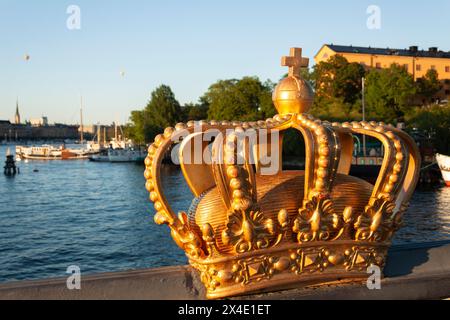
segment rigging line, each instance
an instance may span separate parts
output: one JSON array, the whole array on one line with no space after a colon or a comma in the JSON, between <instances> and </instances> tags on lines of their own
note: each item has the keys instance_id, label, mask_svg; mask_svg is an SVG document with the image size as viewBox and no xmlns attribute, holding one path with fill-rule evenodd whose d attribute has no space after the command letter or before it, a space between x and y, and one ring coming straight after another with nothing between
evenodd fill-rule
<instances>
[{"instance_id":1,"label":"rigging line","mask_svg":"<svg viewBox=\"0 0 450 320\"><path fill-rule=\"evenodd\" d=\"M434 162L426 166L421 168L420 170L423 170L436 164L438 163L435 161Z\"/></svg>"}]
</instances>

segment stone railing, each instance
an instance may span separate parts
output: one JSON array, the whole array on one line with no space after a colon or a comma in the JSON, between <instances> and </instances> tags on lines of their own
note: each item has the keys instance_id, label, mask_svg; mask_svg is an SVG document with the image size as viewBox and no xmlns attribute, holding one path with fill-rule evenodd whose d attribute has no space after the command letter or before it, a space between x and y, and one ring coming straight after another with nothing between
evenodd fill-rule
<instances>
[{"instance_id":1,"label":"stone railing","mask_svg":"<svg viewBox=\"0 0 450 320\"><path fill-rule=\"evenodd\" d=\"M347 283L337 282L325 285L306 287L298 289L240 297L239 299L395 299L444 299L450 297L450 241L437 243L417 244L393 247L390 251L388 260L385 270L385 277L381 282L381 290L369 290L365 283ZM204 291L196 272L187 265L162 268L100 274L82 277L81 290L67 290L66 279L55 279L18 282L0 285L0 300L11 299L138 299L152 299L191 300L204 299Z\"/></svg>"}]
</instances>

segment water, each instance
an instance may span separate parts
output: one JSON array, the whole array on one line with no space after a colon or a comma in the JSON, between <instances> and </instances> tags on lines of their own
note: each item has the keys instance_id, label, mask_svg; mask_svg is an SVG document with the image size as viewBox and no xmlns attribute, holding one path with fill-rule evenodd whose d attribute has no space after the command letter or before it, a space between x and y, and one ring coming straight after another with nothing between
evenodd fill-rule
<instances>
[{"instance_id":1,"label":"water","mask_svg":"<svg viewBox=\"0 0 450 320\"><path fill-rule=\"evenodd\" d=\"M13 178L0 177L0 282L28 279L37 279L66 276L67 266L78 265L84 274L164 266L187 263L184 253L172 242L169 230L164 226L157 226L153 221L154 210L144 187L143 165L96 163L85 161L64 161L34 162L18 163L21 174ZM450 188L442 188L432 191L416 191L405 219L406 225L396 236L395 243L446 240L450 239ZM192 196L178 169L164 166L164 173L167 177L164 181L167 196L175 211L188 209ZM0 146L0 159L3 168L6 146Z\"/></svg>"}]
</instances>

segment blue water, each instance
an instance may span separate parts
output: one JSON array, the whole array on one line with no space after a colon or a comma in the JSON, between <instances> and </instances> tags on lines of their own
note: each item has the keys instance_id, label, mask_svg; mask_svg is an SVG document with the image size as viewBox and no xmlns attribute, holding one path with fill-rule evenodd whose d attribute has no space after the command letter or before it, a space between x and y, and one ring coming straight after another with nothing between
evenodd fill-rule
<instances>
[{"instance_id":1,"label":"blue water","mask_svg":"<svg viewBox=\"0 0 450 320\"><path fill-rule=\"evenodd\" d=\"M11 179L0 174L0 282L66 276L67 266L78 265L84 274L183 264L187 262L183 253L172 241L169 230L164 226L157 226L153 221L154 210L144 187L143 166L134 164L95 163L87 161L64 161L18 163L21 174ZM395 243L443 240L450 239L450 188L440 188L433 191L416 191L405 219L407 225L396 235ZM167 196L175 211L187 210L193 196L182 179L180 171L173 167L164 167L164 183ZM0 146L0 159L2 166L5 158L6 146Z\"/></svg>"}]
</instances>

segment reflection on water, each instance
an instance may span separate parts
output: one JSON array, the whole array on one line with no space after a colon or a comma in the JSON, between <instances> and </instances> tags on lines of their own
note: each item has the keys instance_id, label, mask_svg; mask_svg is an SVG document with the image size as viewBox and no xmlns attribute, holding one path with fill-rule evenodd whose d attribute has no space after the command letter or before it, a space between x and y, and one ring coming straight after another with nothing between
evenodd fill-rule
<instances>
[{"instance_id":1,"label":"reflection on water","mask_svg":"<svg viewBox=\"0 0 450 320\"><path fill-rule=\"evenodd\" d=\"M394 243L401 243L446 240L450 239L450 188L446 187L442 187L432 190L417 190L414 194L409 208L405 215L405 222L403 228L399 230L395 237Z\"/></svg>"},{"instance_id":2,"label":"reflection on water","mask_svg":"<svg viewBox=\"0 0 450 320\"><path fill-rule=\"evenodd\" d=\"M166 227L157 226L153 221L154 210L144 186L143 166L132 164L93 163L86 161L18 163L22 173L14 178L0 177L0 282L16 280L64 276L68 265L79 265L84 274L100 272L163 266L186 263L186 258L173 242ZM416 191L406 216L405 226L395 237L395 243L442 240L450 238L450 188L444 188L434 191ZM192 196L177 168L167 166L163 168L166 177L163 181L167 197L175 212L188 209ZM0 162L4 162L6 147L0 145Z\"/></svg>"}]
</instances>

